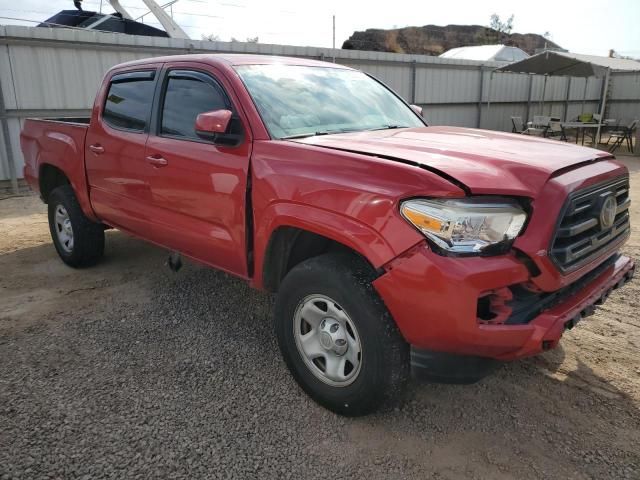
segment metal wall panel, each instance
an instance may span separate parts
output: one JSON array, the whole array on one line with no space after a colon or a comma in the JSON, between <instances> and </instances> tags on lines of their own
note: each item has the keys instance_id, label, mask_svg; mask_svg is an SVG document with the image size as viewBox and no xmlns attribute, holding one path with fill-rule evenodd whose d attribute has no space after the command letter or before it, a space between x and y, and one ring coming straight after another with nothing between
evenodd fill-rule
<instances>
[{"instance_id":1,"label":"metal wall panel","mask_svg":"<svg viewBox=\"0 0 640 480\"><path fill-rule=\"evenodd\" d=\"M12 150L14 153L19 152L18 158L14 160L15 167L19 178L23 178L23 172L24 162L23 157L21 153L20 146L20 133L22 126L22 120L15 118L10 118L8 122L11 145L12 145Z\"/></svg>"},{"instance_id":2,"label":"metal wall panel","mask_svg":"<svg viewBox=\"0 0 640 480\"><path fill-rule=\"evenodd\" d=\"M132 52L102 51L97 54L90 50L78 50L71 48L48 48L25 46L11 46L10 54L17 101L20 109L79 109L88 108L92 105L97 90L106 71L113 65L150 56L142 52L136 53Z\"/></svg>"},{"instance_id":3,"label":"metal wall panel","mask_svg":"<svg viewBox=\"0 0 640 480\"><path fill-rule=\"evenodd\" d=\"M15 117L7 119L11 146L14 157L13 161L18 178L23 178L23 173L24 161L20 149L20 139L21 121ZM6 140L2 134L2 129L0 129L0 180L7 180L11 178L8 166L6 151L4 142Z\"/></svg>"},{"instance_id":4,"label":"metal wall panel","mask_svg":"<svg viewBox=\"0 0 640 480\"><path fill-rule=\"evenodd\" d=\"M412 70L410 65L402 65L396 66L392 65L368 63L362 64L345 61L339 61L340 64L361 70L372 75L384 83L405 99L411 101L411 80Z\"/></svg>"},{"instance_id":5,"label":"metal wall panel","mask_svg":"<svg viewBox=\"0 0 640 480\"><path fill-rule=\"evenodd\" d=\"M508 131L509 133L512 129L511 116L520 116L526 122L526 105L518 104L491 104L489 108L484 111L482 128L490 130Z\"/></svg>"},{"instance_id":6,"label":"metal wall panel","mask_svg":"<svg viewBox=\"0 0 640 480\"><path fill-rule=\"evenodd\" d=\"M623 74L616 74L612 75L610 92L613 98L620 99L629 99L640 100L640 73L625 73Z\"/></svg>"},{"instance_id":7,"label":"metal wall panel","mask_svg":"<svg viewBox=\"0 0 640 480\"><path fill-rule=\"evenodd\" d=\"M505 131L511 132L513 125L511 121L511 116L519 117L523 119L524 122L527 117L527 108L525 104L513 104L511 105L503 105L493 106L489 112L483 115L487 117L487 119L483 121L483 128L485 129Z\"/></svg>"},{"instance_id":8,"label":"metal wall panel","mask_svg":"<svg viewBox=\"0 0 640 480\"><path fill-rule=\"evenodd\" d=\"M422 104L461 103L478 102L479 94L480 71L479 67L474 69L417 67L416 76L416 102Z\"/></svg>"},{"instance_id":9,"label":"metal wall panel","mask_svg":"<svg viewBox=\"0 0 640 480\"><path fill-rule=\"evenodd\" d=\"M603 79L592 77L585 78L573 78L571 86L570 100L582 101L585 97L587 101L592 100L600 101ZM586 92L586 98L585 95L585 83L587 87ZM612 76L615 77L617 73Z\"/></svg>"},{"instance_id":10,"label":"metal wall panel","mask_svg":"<svg viewBox=\"0 0 640 480\"><path fill-rule=\"evenodd\" d=\"M639 119L640 121L640 102L628 102L612 103L607 109L607 118L616 119L620 125L628 125L632 120Z\"/></svg>"},{"instance_id":11,"label":"metal wall panel","mask_svg":"<svg viewBox=\"0 0 640 480\"><path fill-rule=\"evenodd\" d=\"M476 106L460 105L451 106L441 105L426 105L424 108L424 115L429 125L453 125L467 127L475 127L475 122L477 111Z\"/></svg>"},{"instance_id":12,"label":"metal wall panel","mask_svg":"<svg viewBox=\"0 0 640 480\"><path fill-rule=\"evenodd\" d=\"M10 60L8 47L0 45L0 84L2 88L4 105L6 109L16 109L17 107L14 88L14 81L12 77L12 70Z\"/></svg>"},{"instance_id":13,"label":"metal wall panel","mask_svg":"<svg viewBox=\"0 0 640 480\"><path fill-rule=\"evenodd\" d=\"M594 113L598 111L599 103L598 101L587 101L584 105L584 110L581 103L570 104L568 110L567 118L570 120L577 118L580 114L589 112Z\"/></svg>"},{"instance_id":14,"label":"metal wall panel","mask_svg":"<svg viewBox=\"0 0 640 480\"><path fill-rule=\"evenodd\" d=\"M588 78L584 108L582 104L586 79L572 77L567 101L568 77L548 77L543 103L544 76L491 72L499 63L444 59L430 56L236 42L209 42L194 40L145 37L64 29L50 29L14 26L0 27L0 83L7 112L16 169L21 176L22 158L19 147L19 117L25 117L28 111L46 112L53 116L87 111L92 105L95 93L106 70L119 63L152 56L205 52L246 53L295 56L332 61L368 72L381 80L409 101L423 106L427 120L434 125L452 125L474 127L511 131L511 116L519 116L526 120L541 114L563 117L566 108L568 118L575 118L580 112L597 110L602 88L602 79ZM609 118L628 119L640 117L640 74L613 73L611 85L611 100L608 110ZM9 178L5 163L0 164L0 179ZM0 155L5 155L5 149L0 147Z\"/></svg>"},{"instance_id":15,"label":"metal wall panel","mask_svg":"<svg viewBox=\"0 0 640 480\"><path fill-rule=\"evenodd\" d=\"M529 75L509 73L500 73L494 72L493 74L489 73L487 78L489 78L490 82L485 83L483 97L486 102L490 87L491 102L522 102L527 100L529 88Z\"/></svg>"},{"instance_id":16,"label":"metal wall panel","mask_svg":"<svg viewBox=\"0 0 640 480\"><path fill-rule=\"evenodd\" d=\"M10 173L8 167L8 163L9 159L7 157L6 150L4 147L5 143L5 139L3 134L3 130L1 127L0 130L0 180L6 180L10 178Z\"/></svg>"}]
</instances>

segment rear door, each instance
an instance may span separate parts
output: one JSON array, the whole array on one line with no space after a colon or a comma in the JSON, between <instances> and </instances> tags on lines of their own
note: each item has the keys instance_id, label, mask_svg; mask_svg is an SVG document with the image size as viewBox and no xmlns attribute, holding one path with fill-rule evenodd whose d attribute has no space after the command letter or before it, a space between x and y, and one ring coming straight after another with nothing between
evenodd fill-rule
<instances>
[{"instance_id":1,"label":"rear door","mask_svg":"<svg viewBox=\"0 0 640 480\"><path fill-rule=\"evenodd\" d=\"M251 141L249 129L231 87L213 67L206 65L194 67L192 63L177 63L164 70L159 88L159 97L144 158L149 161L149 181L154 208L153 217L159 243L216 267L244 277L248 276L246 234L247 212L246 208L247 186ZM199 113L226 108L234 113L230 128L241 136L241 140L229 145L220 145L199 137L195 132L195 120Z\"/></svg>"},{"instance_id":2,"label":"rear door","mask_svg":"<svg viewBox=\"0 0 640 480\"><path fill-rule=\"evenodd\" d=\"M147 238L149 229L152 225L149 218L150 203L152 199L149 182L150 167L145 160L145 148L149 133L149 128L155 88L161 65L143 65L139 69L116 72L102 88L98 94L85 144L86 167L92 206L98 217L107 223Z\"/></svg>"}]
</instances>

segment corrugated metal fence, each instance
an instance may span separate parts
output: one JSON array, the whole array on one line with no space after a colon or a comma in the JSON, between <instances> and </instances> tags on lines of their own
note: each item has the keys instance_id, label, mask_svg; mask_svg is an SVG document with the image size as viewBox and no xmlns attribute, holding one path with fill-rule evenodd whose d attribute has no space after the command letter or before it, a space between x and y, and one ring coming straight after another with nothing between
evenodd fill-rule
<instances>
[{"instance_id":1,"label":"corrugated metal fence","mask_svg":"<svg viewBox=\"0 0 640 480\"><path fill-rule=\"evenodd\" d=\"M572 118L580 112L597 112L603 80L595 78L548 77L546 88L544 110L541 102L545 77L539 76L491 72L499 63L443 59L419 55L230 42L220 42L144 37L64 29L6 26L0 28L0 155L0 180L21 178L23 162L19 147L19 132L23 118L35 116L69 116L88 115L95 93L106 70L115 64L151 56L204 52L249 53L305 57L333 61L369 72L386 83L409 102L423 106L427 120L432 124L466 126L507 131L511 129L510 116L520 116L525 119L541 114ZM640 74L614 73L607 117L626 120L640 117Z\"/></svg>"}]
</instances>

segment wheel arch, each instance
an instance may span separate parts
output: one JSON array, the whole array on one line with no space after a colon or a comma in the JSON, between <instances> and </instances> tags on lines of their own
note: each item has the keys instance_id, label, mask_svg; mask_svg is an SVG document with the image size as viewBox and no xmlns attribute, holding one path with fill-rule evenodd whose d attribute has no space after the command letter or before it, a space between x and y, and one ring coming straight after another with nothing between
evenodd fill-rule
<instances>
[{"instance_id":1,"label":"wheel arch","mask_svg":"<svg viewBox=\"0 0 640 480\"><path fill-rule=\"evenodd\" d=\"M69 185L73 190L84 214L93 221L99 221L92 209L89 197L88 185L85 175L83 161L79 166L69 165L58 165L58 161L42 161L38 167L38 186L40 197L45 204L48 203L51 192L56 188L65 185Z\"/></svg>"},{"instance_id":2,"label":"wheel arch","mask_svg":"<svg viewBox=\"0 0 640 480\"><path fill-rule=\"evenodd\" d=\"M370 227L352 218L313 207L293 204L279 204L257 230L255 246L256 250L256 266L254 280L254 285L272 292L276 291L285 275L298 264L307 259L331 252L341 252L350 253L362 260L376 276L379 267L395 256L394 252L381 236Z\"/></svg>"},{"instance_id":3,"label":"wheel arch","mask_svg":"<svg viewBox=\"0 0 640 480\"><path fill-rule=\"evenodd\" d=\"M71 185L71 182L66 174L61 168L49 163L44 163L39 166L39 173L38 177L39 181L39 188L41 197L44 203L48 203L49 196L54 189L63 185Z\"/></svg>"}]
</instances>

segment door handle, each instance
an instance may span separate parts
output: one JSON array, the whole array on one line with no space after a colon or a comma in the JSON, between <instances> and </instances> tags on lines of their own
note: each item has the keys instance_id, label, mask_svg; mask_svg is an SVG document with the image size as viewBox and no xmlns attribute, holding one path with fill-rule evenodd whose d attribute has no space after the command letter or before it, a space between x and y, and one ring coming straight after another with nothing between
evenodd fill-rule
<instances>
[{"instance_id":1,"label":"door handle","mask_svg":"<svg viewBox=\"0 0 640 480\"><path fill-rule=\"evenodd\" d=\"M163 167L168 165L168 161L166 159L159 155L151 155L146 157L147 162L157 168L159 167Z\"/></svg>"},{"instance_id":2,"label":"door handle","mask_svg":"<svg viewBox=\"0 0 640 480\"><path fill-rule=\"evenodd\" d=\"M105 152L105 149L99 144L93 144L89 146L89 148L93 153L97 154L101 154Z\"/></svg>"}]
</instances>

